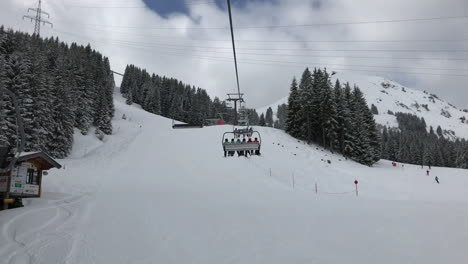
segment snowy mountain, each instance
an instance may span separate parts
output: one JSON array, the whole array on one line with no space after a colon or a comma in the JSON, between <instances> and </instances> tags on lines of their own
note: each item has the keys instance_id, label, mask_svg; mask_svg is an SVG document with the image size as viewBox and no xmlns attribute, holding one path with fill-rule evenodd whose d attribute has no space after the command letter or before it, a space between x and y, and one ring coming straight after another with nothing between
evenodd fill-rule
<instances>
[{"instance_id":1,"label":"snowy mountain","mask_svg":"<svg viewBox=\"0 0 468 264\"><path fill-rule=\"evenodd\" d=\"M410 165L392 167L390 161L382 160L370 168L345 159L314 146L309 146L276 129L257 127L262 137L262 156L224 158L221 143L222 132L232 131L232 126L219 126L188 130L172 130L170 120L144 111L137 106L126 105L122 96L115 94L115 113L113 134L100 141L92 134L83 137L77 130L72 155L60 161L64 169L51 171L44 179L43 199L28 199L24 208L0 212L0 263L272 263L379 263L383 264L406 263L465 263L467 256L468 235L462 230L468 230L467 214L468 196L466 190L468 182L468 170L432 167L431 176L426 176L426 168ZM359 197L355 193L355 180L359 181ZM433 180L436 175L440 177L440 186Z\"/></svg>"},{"instance_id":2,"label":"snowy mountain","mask_svg":"<svg viewBox=\"0 0 468 264\"><path fill-rule=\"evenodd\" d=\"M373 104L377 107L379 114L374 116L377 123L391 127L399 127L395 116L389 113L389 111L394 112L410 113L425 119L427 126L431 126L435 129L440 125L448 138L452 137L468 138L468 112L458 109L454 106L436 95L403 86L393 81L381 77L360 75L345 73L336 73L332 78L332 84L338 78L342 84L348 82L352 87L355 83L361 89L365 96L369 107ZM277 106L288 102L288 96L286 93L285 97L272 104L257 109L258 114L265 113L270 106L276 114Z\"/></svg>"}]
</instances>

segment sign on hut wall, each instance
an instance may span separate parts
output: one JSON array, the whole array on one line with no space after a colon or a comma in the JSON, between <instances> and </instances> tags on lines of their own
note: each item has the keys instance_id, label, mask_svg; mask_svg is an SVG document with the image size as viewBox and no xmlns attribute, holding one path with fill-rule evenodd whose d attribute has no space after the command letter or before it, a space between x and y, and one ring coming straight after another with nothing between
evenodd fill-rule
<instances>
[{"instance_id":1,"label":"sign on hut wall","mask_svg":"<svg viewBox=\"0 0 468 264\"><path fill-rule=\"evenodd\" d=\"M39 195L39 185L25 184L24 187L23 192L24 194L33 195Z\"/></svg>"},{"instance_id":2,"label":"sign on hut wall","mask_svg":"<svg viewBox=\"0 0 468 264\"><path fill-rule=\"evenodd\" d=\"M27 179L28 170L29 168L33 168L32 164L26 162L24 163L12 170L11 174L11 178L10 193L15 194L23 194L25 187Z\"/></svg>"}]
</instances>

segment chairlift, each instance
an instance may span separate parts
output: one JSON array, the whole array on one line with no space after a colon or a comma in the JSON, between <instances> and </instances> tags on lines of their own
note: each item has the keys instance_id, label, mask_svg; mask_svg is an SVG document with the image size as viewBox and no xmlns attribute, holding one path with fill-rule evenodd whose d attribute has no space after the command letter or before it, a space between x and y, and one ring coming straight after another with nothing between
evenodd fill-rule
<instances>
[{"instance_id":1,"label":"chairlift","mask_svg":"<svg viewBox=\"0 0 468 264\"><path fill-rule=\"evenodd\" d=\"M244 128L242 129L236 129L231 132L225 132L223 135L222 142L223 150L227 152L248 151L255 151L256 153L260 153L261 143L262 142L260 133L258 131L254 131L251 127L246 129ZM247 138L257 138L257 141L247 142L243 142L239 143L237 142L231 143L231 139L237 140L236 141L242 137L243 138L249 137ZM227 143L226 141L227 138Z\"/></svg>"}]
</instances>

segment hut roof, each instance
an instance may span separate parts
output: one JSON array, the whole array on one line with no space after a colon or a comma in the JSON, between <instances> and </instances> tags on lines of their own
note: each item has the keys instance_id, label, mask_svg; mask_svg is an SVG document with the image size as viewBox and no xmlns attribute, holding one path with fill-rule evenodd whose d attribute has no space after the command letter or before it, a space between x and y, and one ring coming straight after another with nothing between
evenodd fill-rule
<instances>
[{"instance_id":1,"label":"hut roof","mask_svg":"<svg viewBox=\"0 0 468 264\"><path fill-rule=\"evenodd\" d=\"M32 160L38 160L41 165L42 165L42 169L46 169L46 170L54 167L58 169L62 167L60 164L51 157L44 152L22 152L17 161L18 162L20 162Z\"/></svg>"}]
</instances>

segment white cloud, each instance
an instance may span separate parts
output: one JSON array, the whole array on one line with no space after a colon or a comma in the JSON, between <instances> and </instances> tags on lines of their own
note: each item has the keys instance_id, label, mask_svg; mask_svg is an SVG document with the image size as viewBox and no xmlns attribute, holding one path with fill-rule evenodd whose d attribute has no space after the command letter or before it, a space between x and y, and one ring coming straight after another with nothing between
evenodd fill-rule
<instances>
[{"instance_id":1,"label":"white cloud","mask_svg":"<svg viewBox=\"0 0 468 264\"><path fill-rule=\"evenodd\" d=\"M409 70L404 67L460 69L441 73L468 75L468 61L438 60L429 61L421 59L401 60L396 57L425 58L429 57L452 58L468 58L468 52L456 53L449 50L466 49L468 41L460 42L291 42L247 42L242 40L266 41L271 40L401 40L468 39L467 29L468 19L439 20L401 23L381 23L377 24L273 28L242 28L249 26L288 25L400 19L468 15L467 0L423 0L407 1L365 0L357 1L341 0L279 1L273 2L249 2L242 9L234 5L233 12L238 51L241 88L249 104L256 107L268 104L287 94L292 76L300 77L305 66L313 67L328 64L327 68L353 68L348 66L333 67L329 64L387 66L396 68L358 67L369 71L396 72L406 71L440 73L434 70ZM75 1L69 0L57 1L45 0L43 7L50 13L54 28L43 27L42 36L58 35L62 40L85 44L89 42L98 50L109 57L114 70L122 72L127 64L134 64L161 75L167 75L206 89L213 95L223 98L226 93L236 91L231 45L229 41L206 41L211 40L230 40L229 29L201 29L229 26L226 10L207 4L189 5L189 15L175 14L165 18L146 8L76 8L69 5L92 6L144 6L142 0L112 1ZM468 108L467 77L419 75L398 73L383 73L384 76L399 81L404 85L436 93L462 107ZM0 23L15 29L32 32L34 25L21 19L28 7L35 7L36 1L1 0L0 5ZM395 49L416 50L413 52L316 52L298 49ZM350 56L392 57L389 59L368 59L350 58ZM267 55L254 55L259 53L270 54L288 54L293 56ZM426 52L422 50L436 50L448 50L448 52ZM319 56L338 56L323 58L307 57L302 55ZM291 49L280 51L271 49ZM285 61L275 63L266 61ZM113 25L105 27L95 25ZM292 61L296 67L290 67ZM216 46L222 49L209 48Z\"/></svg>"}]
</instances>

